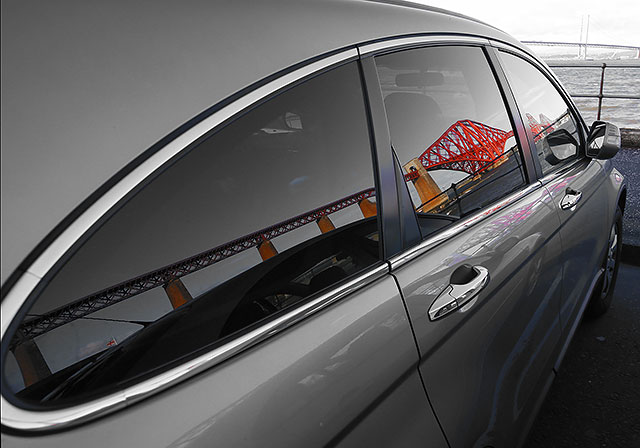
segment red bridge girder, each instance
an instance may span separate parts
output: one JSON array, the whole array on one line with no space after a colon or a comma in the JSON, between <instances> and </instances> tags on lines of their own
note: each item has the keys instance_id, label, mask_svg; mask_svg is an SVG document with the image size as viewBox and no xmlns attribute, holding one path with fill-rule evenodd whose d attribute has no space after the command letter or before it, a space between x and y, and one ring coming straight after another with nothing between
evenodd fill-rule
<instances>
[{"instance_id":1,"label":"red bridge girder","mask_svg":"<svg viewBox=\"0 0 640 448\"><path fill-rule=\"evenodd\" d=\"M436 167L466 172L470 174L477 173L504 153L505 142L513 135L513 131L505 131L471 120L460 120L452 125L418 158L423 166L427 169L432 169Z\"/></svg>"}]
</instances>

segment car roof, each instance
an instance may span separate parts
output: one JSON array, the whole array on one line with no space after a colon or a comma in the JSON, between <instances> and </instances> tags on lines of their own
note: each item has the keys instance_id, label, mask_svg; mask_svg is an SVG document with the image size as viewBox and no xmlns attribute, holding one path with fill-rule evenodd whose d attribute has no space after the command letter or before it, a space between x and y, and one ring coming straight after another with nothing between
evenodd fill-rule
<instances>
[{"instance_id":1,"label":"car roof","mask_svg":"<svg viewBox=\"0 0 640 448\"><path fill-rule=\"evenodd\" d=\"M519 45L514 39L499 30L469 18L438 9L403 2L351 0L279 0L265 1L156 0L147 2L76 0L34 2L2 1L2 128L1 209L2 284L49 232L116 173L184 123L238 91L274 73L318 55L381 38L422 33L460 33L484 36Z\"/></svg>"}]
</instances>

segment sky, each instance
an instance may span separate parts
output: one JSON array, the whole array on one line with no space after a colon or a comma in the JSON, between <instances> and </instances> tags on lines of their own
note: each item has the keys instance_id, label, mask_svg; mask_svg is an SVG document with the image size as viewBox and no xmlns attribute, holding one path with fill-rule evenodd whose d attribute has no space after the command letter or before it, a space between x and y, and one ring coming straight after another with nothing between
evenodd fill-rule
<instances>
[{"instance_id":1,"label":"sky","mask_svg":"<svg viewBox=\"0 0 640 448\"><path fill-rule=\"evenodd\" d=\"M586 16L590 15L590 21L588 42L593 43L640 46L640 0L526 0L517 2L513 0L429 0L425 1L411 0L417 3L422 3L464 14L492 25L510 34L519 40L530 40L580 42L581 24L584 15L583 42L586 29Z\"/></svg>"}]
</instances>

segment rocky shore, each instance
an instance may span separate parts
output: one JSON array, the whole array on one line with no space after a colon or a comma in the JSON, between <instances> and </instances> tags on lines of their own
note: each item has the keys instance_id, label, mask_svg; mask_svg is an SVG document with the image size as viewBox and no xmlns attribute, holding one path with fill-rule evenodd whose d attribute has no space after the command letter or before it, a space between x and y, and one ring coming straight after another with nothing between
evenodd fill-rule
<instances>
[{"instance_id":1,"label":"rocky shore","mask_svg":"<svg viewBox=\"0 0 640 448\"><path fill-rule=\"evenodd\" d=\"M626 128L620 128L621 136L621 144L622 148L627 149L640 149L640 129Z\"/></svg>"}]
</instances>

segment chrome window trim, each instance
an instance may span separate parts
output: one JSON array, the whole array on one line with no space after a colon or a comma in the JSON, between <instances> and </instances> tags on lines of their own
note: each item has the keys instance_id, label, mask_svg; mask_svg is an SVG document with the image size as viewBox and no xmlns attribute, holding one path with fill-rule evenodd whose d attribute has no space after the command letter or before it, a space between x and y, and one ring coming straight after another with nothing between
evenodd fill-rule
<instances>
[{"instance_id":1,"label":"chrome window trim","mask_svg":"<svg viewBox=\"0 0 640 448\"><path fill-rule=\"evenodd\" d=\"M258 101L297 81L345 61L359 57L357 49L351 48L305 65L259 87L234 101L188 129L135 168L92 204L77 218L48 246L19 278L1 302L0 339L4 339L6 331L24 303L45 276L74 244L105 214L131 191L176 155L217 126ZM280 317L208 353L150 379L108 396L68 408L48 411L32 411L19 408L0 395L0 420L2 425L19 430L47 430L63 428L86 421L144 398L194 375L224 360L288 327L380 277L389 270L385 263L370 270Z\"/></svg>"},{"instance_id":2,"label":"chrome window trim","mask_svg":"<svg viewBox=\"0 0 640 448\"><path fill-rule=\"evenodd\" d=\"M263 98L292 83L321 70L351 58L357 58L358 54L356 49L350 49L340 53L315 62L285 75L254 90L213 114L186 131L150 157L126 176L92 205L78 218L50 245L43 252L27 270L41 279L62 255L70 248L72 244L102 216L130 191L174 156L215 127Z\"/></svg>"},{"instance_id":3,"label":"chrome window trim","mask_svg":"<svg viewBox=\"0 0 640 448\"><path fill-rule=\"evenodd\" d=\"M381 263L343 284L294 309L290 312L263 325L209 352L147 380L101 398L72 407L47 411L31 411L16 407L2 397L2 424L18 430L44 431L54 429L61 429L87 421L137 402L202 372L278 333L382 277L390 271L387 263Z\"/></svg>"},{"instance_id":4,"label":"chrome window trim","mask_svg":"<svg viewBox=\"0 0 640 448\"><path fill-rule=\"evenodd\" d=\"M389 260L390 266L392 272L407 263L422 255L447 240L456 236L489 217L499 212L533 192L541 188L542 184L537 180L535 184L531 184L520 190L502 199L480 211L462 220L451 227L423 241L417 245L394 257Z\"/></svg>"},{"instance_id":5,"label":"chrome window trim","mask_svg":"<svg viewBox=\"0 0 640 448\"><path fill-rule=\"evenodd\" d=\"M365 56L384 51L423 46L425 44L470 44L485 45L489 44L489 40L485 38L481 38L473 36L451 35L430 35L428 36L404 37L394 38L376 43L366 44L358 47L361 56Z\"/></svg>"},{"instance_id":6,"label":"chrome window trim","mask_svg":"<svg viewBox=\"0 0 640 448\"><path fill-rule=\"evenodd\" d=\"M528 52L523 48L492 39L488 39L491 46L497 49L501 49L510 51L518 54L527 58L527 60L531 59L534 62L538 62L534 53L529 50ZM547 70L550 69L546 66L542 66Z\"/></svg>"},{"instance_id":7,"label":"chrome window trim","mask_svg":"<svg viewBox=\"0 0 640 448\"><path fill-rule=\"evenodd\" d=\"M537 57L534 53L525 51L521 48L515 46L511 46L499 41L489 40L491 46L499 50L501 49L512 53L524 59L538 69L545 73L547 77L556 90L558 90L564 101L570 106L574 116L577 120L579 125L583 127L582 132L587 133L589 128L586 124L582 116L574 102L571 96L561 83L556 75L546 63Z\"/></svg>"},{"instance_id":8,"label":"chrome window trim","mask_svg":"<svg viewBox=\"0 0 640 448\"><path fill-rule=\"evenodd\" d=\"M580 145L577 149L577 158L568 165L556 168L550 173L539 178L545 185L551 179L563 172L588 158L586 154L586 141L589 128L573 100L571 96L566 90L555 74L551 69L544 61L540 60L533 54L514 46L510 46L498 41L490 40L490 44L497 49L502 49L512 53L520 57L545 74L547 79L560 95L563 100L568 107L572 117L575 122L580 138ZM535 158L533 151L532 154Z\"/></svg>"},{"instance_id":9,"label":"chrome window trim","mask_svg":"<svg viewBox=\"0 0 640 448\"><path fill-rule=\"evenodd\" d=\"M586 157L581 157L574 160L570 163L565 166L563 166L556 170L539 179L539 180L542 185L546 185L551 182L567 173L570 170L576 167L581 164L589 164L593 160Z\"/></svg>"}]
</instances>

